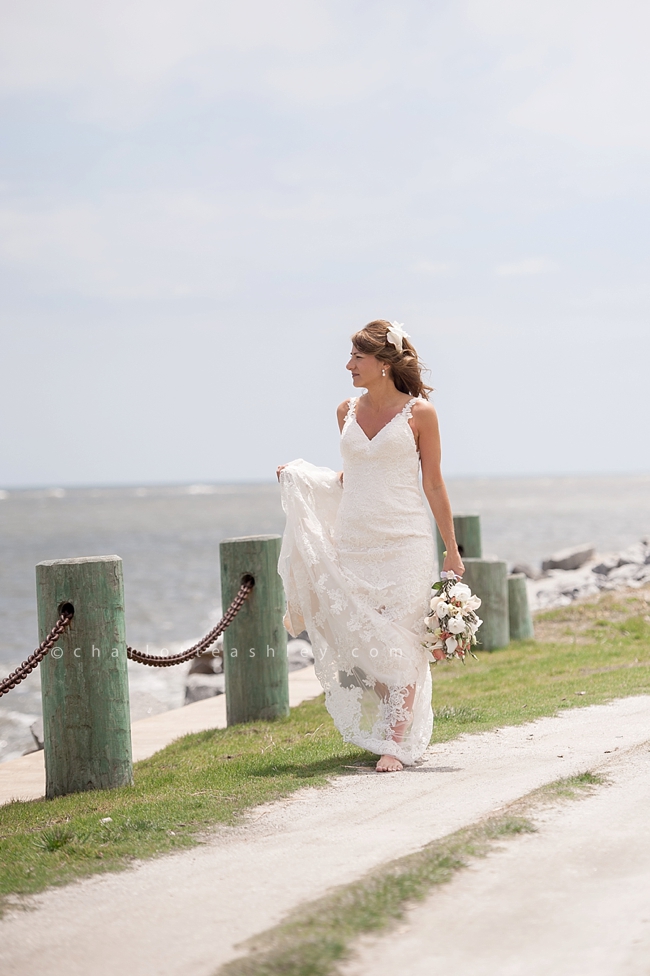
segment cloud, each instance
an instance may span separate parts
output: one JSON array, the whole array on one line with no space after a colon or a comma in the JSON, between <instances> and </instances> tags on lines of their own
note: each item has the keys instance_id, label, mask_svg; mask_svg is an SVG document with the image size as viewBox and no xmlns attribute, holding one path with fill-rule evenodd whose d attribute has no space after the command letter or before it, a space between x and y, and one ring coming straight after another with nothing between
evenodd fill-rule
<instances>
[{"instance_id":1,"label":"cloud","mask_svg":"<svg viewBox=\"0 0 650 976\"><path fill-rule=\"evenodd\" d=\"M506 115L511 125L558 137L573 145L621 149L650 149L650 62L647 55L650 26L650 5L634 0L548 0L542 4L521 3L516 0L472 0L468 8L468 18L501 53L499 71L503 79L518 79L520 94Z\"/></svg>"},{"instance_id":2,"label":"cloud","mask_svg":"<svg viewBox=\"0 0 650 976\"><path fill-rule=\"evenodd\" d=\"M503 382L524 431L537 416L539 397L529 396L540 370L534 347L535 336L581 336L634 330L634 368L642 361L649 304L647 225L650 65L645 51L650 5L612 0L447 0L430 4L408 0L138 0L11 0L0 7L0 88L5 136L0 191L0 293L6 331L22 346L0 393L19 420L6 431L26 457L48 456L42 421L48 400L32 400L34 357L44 346L31 335L53 335L53 349L69 350L71 334L79 337L78 372L86 374L92 342L114 348L116 327L135 342L133 354L115 353L145 400L157 404L162 380L151 367L151 355L174 389L181 350L185 350L189 393L165 417L209 444L214 437L214 411L240 396L243 376L288 377L277 399L250 383L251 404L283 438L297 417L311 445L338 373L323 344L378 316L401 320L422 342L443 397L457 397L452 336L473 337L466 359L483 375L506 354L523 380L517 395ZM267 471L232 427L232 449L218 457L229 477ZM484 398L484 384L464 381L468 415L482 415L489 430L502 423L497 397ZM231 370L220 343L209 356L205 334L235 328L245 337L244 360ZM147 477L134 444L131 466L111 466L110 478ZM114 383L109 361L92 359L98 385ZM622 359L613 389L637 390ZM575 403L590 402L591 378L582 370ZM204 451L197 451L190 478L205 480ZM125 400L122 427L130 432L137 411ZM100 403L88 406L88 424L102 426ZM593 466L603 464L600 438L593 434ZM476 466L475 437L463 455L463 464ZM191 397L205 390L209 409L198 412ZM179 478L177 457L171 456L164 477ZM202 385L193 378L196 365L211 373ZM534 463L556 464L552 447ZM70 418L78 417L78 402L70 392ZM38 479L62 481L58 468ZM12 405L23 394L30 414ZM120 437L114 458L129 447ZM163 331L169 342L150 341ZM320 370L328 354L331 372Z\"/></svg>"},{"instance_id":3,"label":"cloud","mask_svg":"<svg viewBox=\"0 0 650 976\"><path fill-rule=\"evenodd\" d=\"M156 101L174 86L184 85L208 97L257 90L272 66L286 64L293 55L308 60L314 51L327 47L337 37L327 0L194 0L97 0L91 4L81 0L26 0L22 3L4 4L0 9L0 95L39 94L66 96L73 117L119 129L131 127L160 109Z\"/></svg>"},{"instance_id":4,"label":"cloud","mask_svg":"<svg viewBox=\"0 0 650 976\"><path fill-rule=\"evenodd\" d=\"M240 54L269 48L306 54L330 41L334 34L327 3L322 0L221 0L216 4L208 0L100 0L90 5L83 0L61 0L56 5L47 0L25 0L21 3L4 5L0 14L0 82L5 91L69 86L94 77L97 81L128 77L134 85L158 81L178 65L207 51L233 50Z\"/></svg>"},{"instance_id":5,"label":"cloud","mask_svg":"<svg viewBox=\"0 0 650 976\"><path fill-rule=\"evenodd\" d=\"M548 273L557 270L556 263L547 258L528 258L517 261L503 264L496 267L495 274L503 277L536 275Z\"/></svg>"},{"instance_id":6,"label":"cloud","mask_svg":"<svg viewBox=\"0 0 650 976\"><path fill-rule=\"evenodd\" d=\"M414 271L422 274L434 276L443 276L451 274L454 269L454 265L449 262L435 262L423 260L417 263L414 268Z\"/></svg>"},{"instance_id":7,"label":"cloud","mask_svg":"<svg viewBox=\"0 0 650 976\"><path fill-rule=\"evenodd\" d=\"M98 202L40 209L0 208L0 265L26 276L31 293L66 292L95 298L145 300L166 299L177 296L231 296L240 282L242 261L238 255L234 234L227 229L236 223L233 215L216 205L214 200L187 193L149 193L109 194Z\"/></svg>"}]
</instances>

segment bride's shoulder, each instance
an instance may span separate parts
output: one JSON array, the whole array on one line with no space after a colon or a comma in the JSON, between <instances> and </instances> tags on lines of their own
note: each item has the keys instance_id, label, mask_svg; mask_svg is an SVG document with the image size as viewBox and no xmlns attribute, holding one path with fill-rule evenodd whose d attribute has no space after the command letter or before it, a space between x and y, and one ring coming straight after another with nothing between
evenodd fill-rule
<instances>
[{"instance_id":1,"label":"bride's shoulder","mask_svg":"<svg viewBox=\"0 0 650 976\"><path fill-rule=\"evenodd\" d=\"M426 424L437 423L437 413L433 404L429 401L423 398L417 398L414 402L411 409L411 415L416 423Z\"/></svg>"},{"instance_id":2,"label":"bride's shoulder","mask_svg":"<svg viewBox=\"0 0 650 976\"><path fill-rule=\"evenodd\" d=\"M356 398L350 397L340 403L337 408L337 417L339 420L344 419L347 414L353 399Z\"/></svg>"},{"instance_id":3,"label":"bride's shoulder","mask_svg":"<svg viewBox=\"0 0 650 976\"><path fill-rule=\"evenodd\" d=\"M351 405L354 398L348 398L339 404L337 408L337 420L340 431L342 432L343 427Z\"/></svg>"}]
</instances>

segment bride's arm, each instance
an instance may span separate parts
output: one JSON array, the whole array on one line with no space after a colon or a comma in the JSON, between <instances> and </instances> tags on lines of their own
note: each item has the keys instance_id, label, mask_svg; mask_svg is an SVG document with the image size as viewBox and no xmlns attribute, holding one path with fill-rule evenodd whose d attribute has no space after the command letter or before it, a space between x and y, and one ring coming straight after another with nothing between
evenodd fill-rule
<instances>
[{"instance_id":1,"label":"bride's arm","mask_svg":"<svg viewBox=\"0 0 650 976\"><path fill-rule=\"evenodd\" d=\"M349 406L349 398L337 406L337 420L340 432L342 432L344 422L348 412ZM343 471L339 471L337 473L341 486L343 483Z\"/></svg>"},{"instance_id":2,"label":"bride's arm","mask_svg":"<svg viewBox=\"0 0 650 976\"><path fill-rule=\"evenodd\" d=\"M338 405L337 410L337 420L340 432L342 432L343 427L345 419L348 413L350 400L348 399Z\"/></svg>"},{"instance_id":3,"label":"bride's arm","mask_svg":"<svg viewBox=\"0 0 650 976\"><path fill-rule=\"evenodd\" d=\"M437 414L432 404L425 402L416 405L413 410L412 417L418 444L421 462L423 489L445 545L447 552L442 569L453 572L460 576L464 573L464 568L455 537L452 512L446 488L441 471L441 452L439 428Z\"/></svg>"}]
</instances>

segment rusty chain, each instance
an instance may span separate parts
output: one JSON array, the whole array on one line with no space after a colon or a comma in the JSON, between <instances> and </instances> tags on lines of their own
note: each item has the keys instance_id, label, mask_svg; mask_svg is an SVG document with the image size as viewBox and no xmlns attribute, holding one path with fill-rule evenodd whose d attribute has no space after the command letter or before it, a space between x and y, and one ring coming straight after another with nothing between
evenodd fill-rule
<instances>
[{"instance_id":1,"label":"rusty chain","mask_svg":"<svg viewBox=\"0 0 650 976\"><path fill-rule=\"evenodd\" d=\"M167 667L182 663L198 656L210 647L230 624L240 610L251 591L254 585L254 580L249 577L241 585L236 596L217 625L199 642L183 652L165 657L159 657L138 651L127 645L127 657L132 660L145 665L156 667Z\"/></svg>"},{"instance_id":2,"label":"rusty chain","mask_svg":"<svg viewBox=\"0 0 650 976\"><path fill-rule=\"evenodd\" d=\"M67 611L61 611L61 615L48 635L35 651L15 670L0 682L0 697L15 687L35 669L56 643L59 637L69 625L73 617L73 612Z\"/></svg>"},{"instance_id":3,"label":"rusty chain","mask_svg":"<svg viewBox=\"0 0 650 976\"><path fill-rule=\"evenodd\" d=\"M127 645L127 657L139 663L156 667L168 667L185 662L201 654L210 647L232 622L251 592L255 584L250 576L241 585L234 599L219 622L201 641L182 653L165 657L159 657L138 651ZM15 687L37 667L56 643L59 637L69 625L75 612L64 610L51 631L35 651L15 670L0 682L0 697Z\"/></svg>"}]
</instances>

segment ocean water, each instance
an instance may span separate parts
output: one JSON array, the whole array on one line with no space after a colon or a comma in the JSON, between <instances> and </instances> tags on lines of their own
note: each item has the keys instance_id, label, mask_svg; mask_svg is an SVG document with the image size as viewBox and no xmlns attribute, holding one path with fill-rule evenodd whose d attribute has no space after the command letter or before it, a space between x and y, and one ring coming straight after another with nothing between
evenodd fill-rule
<instances>
[{"instance_id":1,"label":"ocean water","mask_svg":"<svg viewBox=\"0 0 650 976\"><path fill-rule=\"evenodd\" d=\"M206 632L220 618L219 542L226 537L283 532L284 520L277 483L159 487L25 490L0 493L0 671L4 675L17 666L38 644L34 567L40 560L116 553L123 558L128 641L135 646L155 652L182 649ZM481 514L484 551L510 561L535 565L560 547L591 541L602 552L619 550L650 533L650 475L588 477L449 479L447 483L454 512ZM34 745L29 726L40 715L40 684L38 670L0 701L0 761L16 757ZM152 669L129 664L133 699L149 700L158 709L179 707L183 702L186 665L169 669Z\"/></svg>"}]
</instances>

